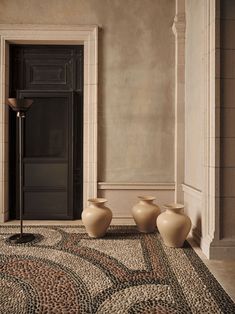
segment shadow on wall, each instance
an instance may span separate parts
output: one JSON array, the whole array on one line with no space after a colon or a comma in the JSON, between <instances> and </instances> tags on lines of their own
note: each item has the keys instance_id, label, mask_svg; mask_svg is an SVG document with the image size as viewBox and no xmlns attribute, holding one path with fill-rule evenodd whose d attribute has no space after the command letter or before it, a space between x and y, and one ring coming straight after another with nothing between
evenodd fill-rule
<instances>
[{"instance_id":1,"label":"shadow on wall","mask_svg":"<svg viewBox=\"0 0 235 314\"><path fill-rule=\"evenodd\" d=\"M201 244L201 229L202 227L201 216L198 215L196 219L196 222L194 226L193 224L192 233L192 234L194 238L200 246Z\"/></svg>"},{"instance_id":2,"label":"shadow on wall","mask_svg":"<svg viewBox=\"0 0 235 314\"><path fill-rule=\"evenodd\" d=\"M106 140L105 128L103 127L104 115L105 117L104 106L105 101L104 96L104 81L105 79L103 74L104 64L104 29L99 28L98 39L99 37L98 44L98 83L98 108L97 112L98 118L98 157L97 155L98 161L98 181L102 181L102 174L104 167L105 169L106 161L106 153L105 155L106 147L106 143L105 138Z\"/></svg>"}]
</instances>

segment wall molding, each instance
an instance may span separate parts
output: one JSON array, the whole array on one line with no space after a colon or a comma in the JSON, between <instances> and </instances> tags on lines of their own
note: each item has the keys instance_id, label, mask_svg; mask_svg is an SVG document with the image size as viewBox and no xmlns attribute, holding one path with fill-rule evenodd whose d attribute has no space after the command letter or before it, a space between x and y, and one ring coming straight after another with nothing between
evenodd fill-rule
<instances>
[{"instance_id":1,"label":"wall molding","mask_svg":"<svg viewBox=\"0 0 235 314\"><path fill-rule=\"evenodd\" d=\"M115 183L109 182L98 182L98 190L175 190L175 183L143 183L139 182L133 183L125 183L119 182Z\"/></svg>"},{"instance_id":2,"label":"wall molding","mask_svg":"<svg viewBox=\"0 0 235 314\"><path fill-rule=\"evenodd\" d=\"M205 97L205 132L204 136L205 140L204 142L205 160L204 159L205 169L204 189L203 220L202 232L203 244L202 249L208 258L210 258L210 246L212 241L213 241L215 229L215 169L210 164L215 152L215 125L213 120L215 112L215 101L214 103L215 95L215 40L214 36L215 29L212 21L215 19L215 0L210 0L205 2L205 21L206 25L205 42L205 80L206 84Z\"/></svg>"},{"instance_id":3,"label":"wall molding","mask_svg":"<svg viewBox=\"0 0 235 314\"><path fill-rule=\"evenodd\" d=\"M9 71L9 44L63 44L84 45L84 132L83 167L84 171L83 176L83 207L87 206L87 199L97 195L97 105L98 99L97 95L98 83L98 25L58 25L10 24L0 24L0 66L1 70L0 77L0 167L2 175L0 179L0 222L7 221L9 212L8 203L8 115L8 107L6 103L9 91L9 83L7 79Z\"/></svg>"},{"instance_id":4,"label":"wall molding","mask_svg":"<svg viewBox=\"0 0 235 314\"><path fill-rule=\"evenodd\" d=\"M202 197L203 197L202 191L191 186L186 184L182 184L182 188L184 192L185 193L189 194L189 195L202 201Z\"/></svg>"},{"instance_id":5,"label":"wall molding","mask_svg":"<svg viewBox=\"0 0 235 314\"><path fill-rule=\"evenodd\" d=\"M128 219L132 219L132 214L131 210L133 207L139 200L138 195L151 195L156 198L155 202L161 207L163 204L170 203L174 202L175 183L141 182L98 182L98 196L107 199L107 204L112 210L114 218L127 220Z\"/></svg>"},{"instance_id":6,"label":"wall molding","mask_svg":"<svg viewBox=\"0 0 235 314\"><path fill-rule=\"evenodd\" d=\"M216 164L219 164L219 158L220 154L219 149L219 141L216 141L216 137L219 136L219 132L220 128L219 124L219 119L216 119L216 107L219 106L218 97L216 99L216 77L218 77L220 69L216 61L216 33L217 29L216 16L216 12L219 8L218 7L219 2L215 0L209 0L204 2L205 20L205 51L204 55L205 91L204 106L205 110L204 135L204 178L202 212L202 237L201 248L208 258L211 258L211 247L214 240L218 239L219 233L220 208L218 202L216 202L216 197L218 197L219 176L219 171L217 171Z\"/></svg>"}]
</instances>

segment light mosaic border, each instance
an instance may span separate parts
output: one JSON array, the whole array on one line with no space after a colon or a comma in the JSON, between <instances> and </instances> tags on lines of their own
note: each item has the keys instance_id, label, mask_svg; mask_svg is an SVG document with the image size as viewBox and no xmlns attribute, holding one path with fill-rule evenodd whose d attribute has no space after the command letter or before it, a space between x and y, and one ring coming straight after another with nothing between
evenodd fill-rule
<instances>
[{"instance_id":1,"label":"light mosaic border","mask_svg":"<svg viewBox=\"0 0 235 314\"><path fill-rule=\"evenodd\" d=\"M87 206L87 199L91 197L96 197L97 193L97 104L98 74L98 25L83 26L77 25L46 25L16 24L1 24L0 27L0 118L0 222L4 222L8 220L9 215L8 200L8 107L6 103L9 91L9 43L22 44L45 44L84 45L84 136L83 141L84 145L83 154L83 206Z\"/></svg>"}]
</instances>

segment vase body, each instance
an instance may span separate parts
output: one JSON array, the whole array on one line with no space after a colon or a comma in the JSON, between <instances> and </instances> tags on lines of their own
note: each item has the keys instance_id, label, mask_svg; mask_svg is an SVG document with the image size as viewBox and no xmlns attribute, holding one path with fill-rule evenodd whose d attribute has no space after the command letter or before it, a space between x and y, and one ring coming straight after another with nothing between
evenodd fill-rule
<instances>
[{"instance_id":1,"label":"vase body","mask_svg":"<svg viewBox=\"0 0 235 314\"><path fill-rule=\"evenodd\" d=\"M145 233L154 232L156 228L156 220L157 218L160 213L160 208L155 204L153 204L153 200L155 200L155 198L151 196L139 196L140 201L132 208L132 214L135 222L139 231Z\"/></svg>"},{"instance_id":2,"label":"vase body","mask_svg":"<svg viewBox=\"0 0 235 314\"><path fill-rule=\"evenodd\" d=\"M184 206L180 204L171 204L163 206L167 209L157 217L157 226L159 231L166 246L178 248L183 246L185 240L191 228L191 221L188 216L183 213Z\"/></svg>"},{"instance_id":3,"label":"vase body","mask_svg":"<svg viewBox=\"0 0 235 314\"><path fill-rule=\"evenodd\" d=\"M88 200L90 203L89 207L85 208L82 213L82 221L84 225L89 236L95 238L99 238L105 235L106 232L111 222L112 218L112 211L107 207L104 204L107 200L103 198L93 198L95 199L90 199Z\"/></svg>"}]
</instances>

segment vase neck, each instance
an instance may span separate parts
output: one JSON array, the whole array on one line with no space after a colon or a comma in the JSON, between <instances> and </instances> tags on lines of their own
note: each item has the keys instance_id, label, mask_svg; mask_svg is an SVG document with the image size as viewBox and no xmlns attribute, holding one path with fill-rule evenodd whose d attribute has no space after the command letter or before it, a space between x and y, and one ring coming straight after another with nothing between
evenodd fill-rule
<instances>
[{"instance_id":1,"label":"vase neck","mask_svg":"<svg viewBox=\"0 0 235 314\"><path fill-rule=\"evenodd\" d=\"M95 198L87 200L90 202L90 207L103 207L105 202L107 201L106 199L102 198Z\"/></svg>"},{"instance_id":2,"label":"vase neck","mask_svg":"<svg viewBox=\"0 0 235 314\"><path fill-rule=\"evenodd\" d=\"M143 204L152 204L153 200L140 200L140 203Z\"/></svg>"},{"instance_id":3,"label":"vase neck","mask_svg":"<svg viewBox=\"0 0 235 314\"><path fill-rule=\"evenodd\" d=\"M138 196L139 199L141 204L151 204L155 199L155 197L151 196Z\"/></svg>"},{"instance_id":4,"label":"vase neck","mask_svg":"<svg viewBox=\"0 0 235 314\"><path fill-rule=\"evenodd\" d=\"M168 208L167 207L166 212L170 214L175 213L181 213L182 211L182 209L180 208Z\"/></svg>"},{"instance_id":5,"label":"vase neck","mask_svg":"<svg viewBox=\"0 0 235 314\"><path fill-rule=\"evenodd\" d=\"M181 213L184 207L184 205L176 203L172 203L170 204L164 205L163 208L165 208L167 213Z\"/></svg>"},{"instance_id":6,"label":"vase neck","mask_svg":"<svg viewBox=\"0 0 235 314\"><path fill-rule=\"evenodd\" d=\"M94 208L95 207L103 207L105 203L106 202L91 202L90 205L90 207Z\"/></svg>"}]
</instances>

